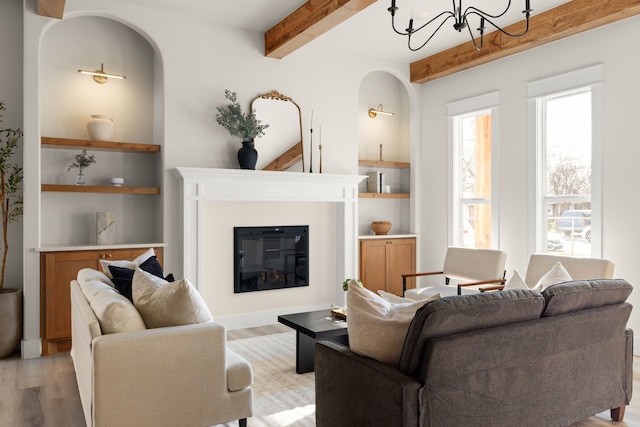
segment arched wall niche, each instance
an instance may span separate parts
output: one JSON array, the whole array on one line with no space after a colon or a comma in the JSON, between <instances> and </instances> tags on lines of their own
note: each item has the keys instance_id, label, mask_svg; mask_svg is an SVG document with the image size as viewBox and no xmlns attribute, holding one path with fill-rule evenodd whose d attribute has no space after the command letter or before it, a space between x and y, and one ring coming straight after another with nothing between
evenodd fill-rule
<instances>
[{"instance_id":1,"label":"arched wall niche","mask_svg":"<svg viewBox=\"0 0 640 427\"><path fill-rule=\"evenodd\" d=\"M50 26L42 37L40 52L40 91L41 135L46 136L57 136L71 138L87 138L86 123L91 114L103 114L114 118L114 133L111 140L146 143L162 143L154 139L153 119L154 109L154 97L161 96L155 88L162 86L154 84L161 62L158 51L145 35L128 25L112 17L81 14L75 14ZM78 69L99 69L103 63L106 72L127 75L125 80L110 79L104 84L98 84L91 77L77 73Z\"/></svg>"},{"instance_id":2,"label":"arched wall niche","mask_svg":"<svg viewBox=\"0 0 640 427\"><path fill-rule=\"evenodd\" d=\"M408 92L401 81L394 75L386 71L379 70L368 73L361 81L359 96L359 132L358 155L359 159L379 160L379 144L383 145L382 160L410 162L410 113ZM369 108L377 108L381 103L386 111L394 112L393 116L379 115L373 119L368 115Z\"/></svg>"},{"instance_id":3,"label":"arched wall niche","mask_svg":"<svg viewBox=\"0 0 640 427\"><path fill-rule=\"evenodd\" d=\"M48 27L43 34L39 49L40 65L39 81L40 136L77 139L90 139L85 125L93 114L107 115L113 119L114 129L111 141L163 145L162 107L163 103L161 60L156 49L146 37L133 28L112 17L76 13ZM124 196L109 196L93 193L83 194L42 192L41 204L39 244L44 247L52 245L78 245L95 243L95 212L114 212L116 225L115 243L163 242L162 199L158 197L137 197L133 200ZM89 150L97 162L85 170L87 185L109 185L110 178L123 177L126 185L148 187L162 186L162 160L158 155L132 154L111 151ZM41 154L40 183L74 185L77 170L67 170L78 151L73 149L42 149ZM127 76L124 80L109 78L105 84L96 83L92 76L79 73L78 69L99 70L102 63L106 72ZM71 220L61 222L60 217Z\"/></svg>"},{"instance_id":4,"label":"arched wall niche","mask_svg":"<svg viewBox=\"0 0 640 427\"><path fill-rule=\"evenodd\" d=\"M394 162L410 162L418 158L418 140L420 131L419 127L417 98L414 87L398 71L381 69L369 72L362 79L359 90L358 133L358 160L380 160ZM411 170L379 169L386 173L387 182L391 187L391 192L411 192L411 199L379 199L361 198L359 204L359 235L371 235L370 222L377 220L390 220L393 225L391 234L418 233L415 220L418 195L418 169L412 164ZM377 108L381 103L385 111L394 112L393 116L379 115L372 119L368 113L371 108ZM364 167L360 166L358 170L361 175L379 168L368 166ZM360 192L366 192L366 182L362 182ZM382 156L379 154L382 143Z\"/></svg>"}]
</instances>

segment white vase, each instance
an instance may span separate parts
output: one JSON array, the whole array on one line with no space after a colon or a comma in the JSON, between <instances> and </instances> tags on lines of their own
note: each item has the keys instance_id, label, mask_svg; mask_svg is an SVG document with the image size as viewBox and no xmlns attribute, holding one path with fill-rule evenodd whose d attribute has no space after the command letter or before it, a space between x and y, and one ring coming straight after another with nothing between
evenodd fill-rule
<instances>
[{"instance_id":1,"label":"white vase","mask_svg":"<svg viewBox=\"0 0 640 427\"><path fill-rule=\"evenodd\" d=\"M91 115L91 119L87 123L87 129L91 140L102 141L109 141L113 133L113 120L111 117L104 115Z\"/></svg>"}]
</instances>

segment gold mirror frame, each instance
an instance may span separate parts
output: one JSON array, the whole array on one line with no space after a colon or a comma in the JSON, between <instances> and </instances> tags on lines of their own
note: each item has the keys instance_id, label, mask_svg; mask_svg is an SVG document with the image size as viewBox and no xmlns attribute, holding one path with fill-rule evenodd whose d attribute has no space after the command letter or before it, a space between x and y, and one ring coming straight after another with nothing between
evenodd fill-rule
<instances>
[{"instance_id":1,"label":"gold mirror frame","mask_svg":"<svg viewBox=\"0 0 640 427\"><path fill-rule=\"evenodd\" d=\"M288 169L300 161L302 162L302 171L305 171L304 163L303 146L302 119L299 105L289 97L282 94L275 90L270 91L272 92L260 95L253 100L251 104L251 111L255 112L256 116L260 119L259 111L256 111L255 105L256 101L263 100L270 100L282 102L290 102L297 110L298 119L297 121L299 140L267 165L261 169L264 170L282 171ZM265 135L260 140L268 138L269 132L274 130L274 124L261 119L264 123L269 124L269 128L265 131ZM287 125L286 121L284 124Z\"/></svg>"}]
</instances>

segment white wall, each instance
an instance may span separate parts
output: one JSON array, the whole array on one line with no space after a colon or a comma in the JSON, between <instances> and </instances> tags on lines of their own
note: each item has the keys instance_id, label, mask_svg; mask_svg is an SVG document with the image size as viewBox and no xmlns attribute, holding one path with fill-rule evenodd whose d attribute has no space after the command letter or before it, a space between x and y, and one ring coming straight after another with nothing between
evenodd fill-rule
<instances>
[{"instance_id":1,"label":"white wall","mask_svg":"<svg viewBox=\"0 0 640 427\"><path fill-rule=\"evenodd\" d=\"M322 125L323 149L323 173L357 174L359 86L362 78L370 72L379 69L392 70L410 89L409 98L416 104L414 88L407 84L409 69L408 65L340 52L330 52L310 47L298 51L281 60L265 58L263 50L263 34L211 24L196 14L168 14L157 8L143 8L118 1L106 2L94 0L66 0L64 21L85 15L106 17L128 25L146 38L154 50L153 64L154 110L153 140L163 145L163 236L166 243L165 268L180 275L182 268L180 264L182 235L178 180L168 171L177 166L237 168L236 152L241 143L215 122L215 108L225 102L224 89L238 92L240 103L247 109L253 97L274 89L293 98L301 106L304 130L309 128L310 111L314 110L314 129ZM26 200L31 209L24 220L34 225L25 228L24 261L30 265L38 265L38 258L32 249L40 244L40 205L38 173L40 158L39 141L43 118L52 112L44 105L41 93L43 84L40 67L44 46L40 42L60 21L35 15L35 0L26 0L25 7L25 95L25 161L29 164ZM26 272L29 291L25 297L25 341L34 342L39 339L39 276L36 268ZM65 108L74 103L74 99L64 97L55 108ZM78 37L77 42L89 54L91 46ZM123 62L123 69L113 71L127 75L129 65ZM315 152L313 169L318 170L319 155ZM77 73L70 63L69 73Z\"/></svg>"},{"instance_id":2,"label":"white wall","mask_svg":"<svg viewBox=\"0 0 640 427\"><path fill-rule=\"evenodd\" d=\"M422 85L423 131L422 135L423 153L421 160L423 202L420 208L420 218L424 232L422 243L422 266L424 271L442 266L447 241L447 222L450 215L447 209L447 139L446 103L493 91L500 91L500 150L499 157L500 179L500 248L508 253L507 266L509 276L514 268L524 273L528 262L528 244L527 225L532 213L527 192L529 181L529 149L527 137L527 106L526 83L599 63L604 64L603 169L603 257L616 262L615 276L627 279L633 286L640 282L640 265L636 259L640 240L640 227L636 226L640 201L635 195L635 184L640 183L640 148L637 121L637 101L640 97L640 87L636 83L640 67L640 56L627 55L612 46L640 38L640 17L635 17ZM635 309L631 316L630 326L637 330L640 326L640 313ZM640 297L635 291L630 298L631 303L638 306Z\"/></svg>"}]
</instances>

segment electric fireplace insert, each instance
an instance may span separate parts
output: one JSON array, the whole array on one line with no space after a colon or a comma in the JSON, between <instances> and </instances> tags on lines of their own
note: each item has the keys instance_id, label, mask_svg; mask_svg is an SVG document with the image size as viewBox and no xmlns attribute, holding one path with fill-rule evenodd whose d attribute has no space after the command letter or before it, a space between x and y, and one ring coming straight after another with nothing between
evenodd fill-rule
<instances>
[{"instance_id":1,"label":"electric fireplace insert","mask_svg":"<svg viewBox=\"0 0 640 427\"><path fill-rule=\"evenodd\" d=\"M239 227L234 227L234 293L238 293L297 287L309 286L308 253L309 248L308 225L295 226Z\"/></svg>"}]
</instances>

